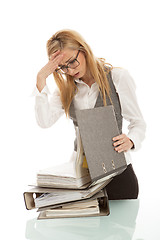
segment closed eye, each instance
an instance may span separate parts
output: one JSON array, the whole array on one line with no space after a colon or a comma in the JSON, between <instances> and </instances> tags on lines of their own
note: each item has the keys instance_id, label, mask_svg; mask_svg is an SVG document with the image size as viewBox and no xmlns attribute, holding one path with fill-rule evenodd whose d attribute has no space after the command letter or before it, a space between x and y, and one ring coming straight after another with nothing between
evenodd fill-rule
<instances>
[{"instance_id":1,"label":"closed eye","mask_svg":"<svg viewBox=\"0 0 160 240\"><path fill-rule=\"evenodd\" d=\"M75 62L77 60L75 59L69 62L69 64L71 64Z\"/></svg>"},{"instance_id":2,"label":"closed eye","mask_svg":"<svg viewBox=\"0 0 160 240\"><path fill-rule=\"evenodd\" d=\"M68 65L73 64L77 61L76 60L75 58L74 60L70 61Z\"/></svg>"},{"instance_id":3,"label":"closed eye","mask_svg":"<svg viewBox=\"0 0 160 240\"><path fill-rule=\"evenodd\" d=\"M59 69L60 68L62 69L67 68L68 65L73 64L76 62L76 59L75 59L71 61L66 65L59 65Z\"/></svg>"}]
</instances>

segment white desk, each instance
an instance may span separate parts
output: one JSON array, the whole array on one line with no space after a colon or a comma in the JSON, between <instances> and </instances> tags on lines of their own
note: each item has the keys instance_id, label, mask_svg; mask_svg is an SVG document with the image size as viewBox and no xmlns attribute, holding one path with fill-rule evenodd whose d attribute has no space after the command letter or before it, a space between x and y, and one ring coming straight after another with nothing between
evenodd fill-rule
<instances>
[{"instance_id":1,"label":"white desk","mask_svg":"<svg viewBox=\"0 0 160 240\"><path fill-rule=\"evenodd\" d=\"M101 217L74 218L61 219L39 220L35 218L26 222L26 231L25 235L26 239L35 240L52 240L50 239L59 240L101 240L105 239L110 240L151 240L160 240L160 209L158 201L153 201L149 200L133 200L113 201L109 201L110 209L110 215Z\"/></svg>"}]
</instances>

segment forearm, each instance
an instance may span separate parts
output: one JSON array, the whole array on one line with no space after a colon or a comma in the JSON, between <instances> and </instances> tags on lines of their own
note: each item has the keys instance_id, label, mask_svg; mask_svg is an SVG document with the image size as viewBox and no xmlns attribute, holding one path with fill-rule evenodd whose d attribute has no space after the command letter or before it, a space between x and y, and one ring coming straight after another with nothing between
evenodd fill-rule
<instances>
[{"instance_id":1,"label":"forearm","mask_svg":"<svg viewBox=\"0 0 160 240\"><path fill-rule=\"evenodd\" d=\"M42 76L42 74L38 73L37 76L36 86L40 93L42 90L46 85L46 77Z\"/></svg>"},{"instance_id":2,"label":"forearm","mask_svg":"<svg viewBox=\"0 0 160 240\"><path fill-rule=\"evenodd\" d=\"M134 148L132 149L138 151L136 150L140 149L142 141L145 139L146 127L146 123L142 120L136 123L135 122L131 123L130 124L128 127L129 131L127 135L132 141L134 144Z\"/></svg>"}]
</instances>

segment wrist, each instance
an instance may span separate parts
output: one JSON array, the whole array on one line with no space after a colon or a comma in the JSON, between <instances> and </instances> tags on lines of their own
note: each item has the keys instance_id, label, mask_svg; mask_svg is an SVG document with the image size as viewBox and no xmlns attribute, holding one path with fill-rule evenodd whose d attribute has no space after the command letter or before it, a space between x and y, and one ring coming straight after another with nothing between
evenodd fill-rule
<instances>
[{"instance_id":1,"label":"wrist","mask_svg":"<svg viewBox=\"0 0 160 240\"><path fill-rule=\"evenodd\" d=\"M38 72L37 77L37 82L46 82L46 80L48 76L47 76L43 73L40 72L42 71Z\"/></svg>"},{"instance_id":2,"label":"wrist","mask_svg":"<svg viewBox=\"0 0 160 240\"><path fill-rule=\"evenodd\" d=\"M135 147L133 142L130 138L131 145L132 143L131 149L134 149Z\"/></svg>"},{"instance_id":3,"label":"wrist","mask_svg":"<svg viewBox=\"0 0 160 240\"><path fill-rule=\"evenodd\" d=\"M46 83L46 79L44 78L40 78L42 77L37 75L37 80L36 85L39 91L41 92L44 87L45 87Z\"/></svg>"}]
</instances>

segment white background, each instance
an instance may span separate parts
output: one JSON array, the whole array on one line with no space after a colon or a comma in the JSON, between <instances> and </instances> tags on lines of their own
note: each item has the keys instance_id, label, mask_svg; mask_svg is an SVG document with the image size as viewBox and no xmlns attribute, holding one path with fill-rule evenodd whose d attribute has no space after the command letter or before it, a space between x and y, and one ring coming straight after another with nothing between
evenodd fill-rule
<instances>
[{"instance_id":1,"label":"white background","mask_svg":"<svg viewBox=\"0 0 160 240\"><path fill-rule=\"evenodd\" d=\"M159 24L160 20L159 9L159 1L154 0L150 1L136 0L132 1L122 0L77 1L73 0L49 1L35 0L7 1L0 2L1 41L0 48L1 67L0 92L0 136L1 140L0 149L1 172L0 176L1 184L1 219L3 219L3 229L8 239L15 234L22 237L16 239L24 239L26 220L37 216L35 211L26 211L23 199L23 193L27 185L35 180L36 172L41 169L64 161L68 161L73 149L74 131L72 123L63 116L51 128L41 129L36 123L34 111L34 97L30 97L36 82L37 72L47 63L46 42L57 30L67 28L76 30L84 37L97 57L103 57L114 66L126 68L133 77L137 87L136 93L141 110L147 125L146 138L140 151L132 154L133 164L136 173L139 180L140 190L139 198L160 199L159 186L159 138L160 132L159 95L160 81L159 77L160 51L160 45ZM53 77L49 77L47 82L52 93L55 87Z\"/></svg>"}]
</instances>

